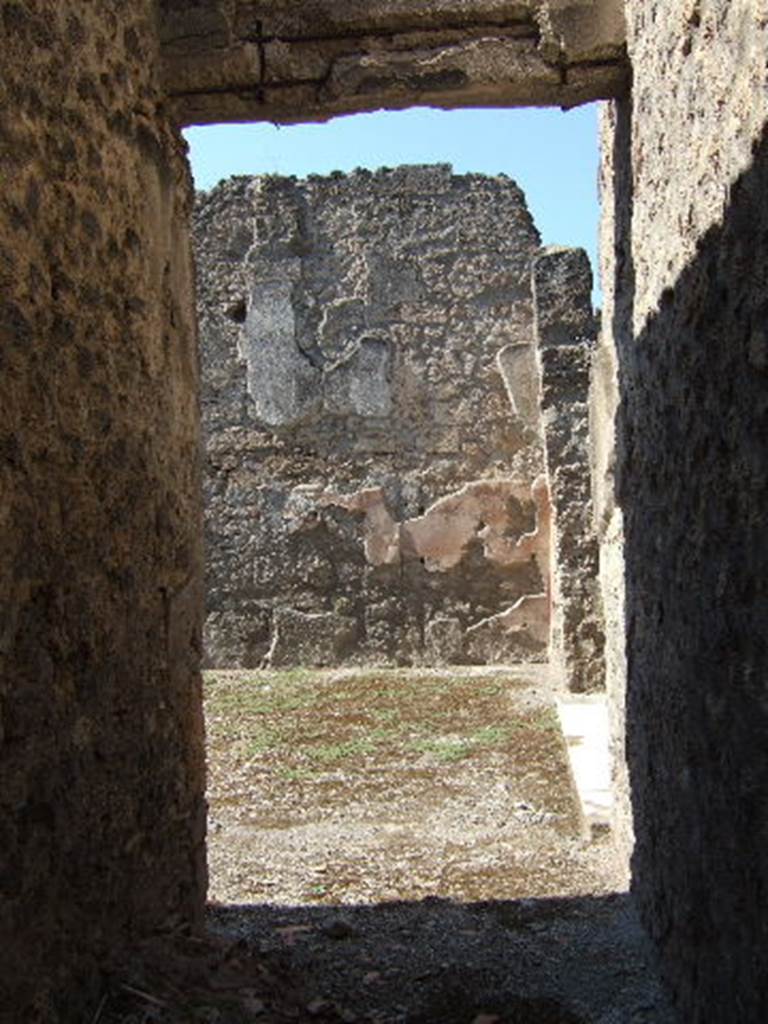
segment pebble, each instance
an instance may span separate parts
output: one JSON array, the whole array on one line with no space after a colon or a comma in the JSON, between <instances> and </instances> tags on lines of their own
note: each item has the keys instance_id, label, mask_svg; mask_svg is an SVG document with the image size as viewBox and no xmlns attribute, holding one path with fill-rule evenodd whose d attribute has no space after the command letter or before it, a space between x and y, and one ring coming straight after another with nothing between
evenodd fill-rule
<instances>
[{"instance_id":1,"label":"pebble","mask_svg":"<svg viewBox=\"0 0 768 1024\"><path fill-rule=\"evenodd\" d=\"M340 940L357 937L359 933L351 925L344 921L339 919L331 922L322 929L322 934L329 938L336 940Z\"/></svg>"}]
</instances>

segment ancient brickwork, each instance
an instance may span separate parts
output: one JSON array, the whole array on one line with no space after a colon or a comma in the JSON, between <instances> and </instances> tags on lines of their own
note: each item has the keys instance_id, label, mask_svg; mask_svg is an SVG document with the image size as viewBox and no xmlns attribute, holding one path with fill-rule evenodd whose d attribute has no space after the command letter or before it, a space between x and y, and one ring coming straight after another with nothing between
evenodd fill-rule
<instances>
[{"instance_id":1,"label":"ancient brickwork","mask_svg":"<svg viewBox=\"0 0 768 1024\"><path fill-rule=\"evenodd\" d=\"M600 518L607 542L605 573L612 628L610 654L618 682L626 637L626 736L636 839L633 868L635 890L687 1022L761 1021L768 1015L768 861L765 838L768 783L765 628L768 570L765 509L768 496L766 295L768 291L768 157L766 149L768 23L763 3L720 0L632 0L627 4L634 83L633 100L614 111L606 158L609 305L606 325L616 346L619 389L615 480L625 530L623 581L610 578L622 570L615 551L622 524L612 509L610 445L603 444L599 462ZM602 359L600 386L603 418L612 406L610 360Z\"/></svg>"},{"instance_id":2,"label":"ancient brickwork","mask_svg":"<svg viewBox=\"0 0 768 1024\"><path fill-rule=\"evenodd\" d=\"M519 188L508 179L455 175L440 165L297 180L274 178L232 180L201 199L196 216L206 454L207 658L216 665L364 662L480 662L546 658L549 629L549 502L543 467L530 274L539 239Z\"/></svg>"},{"instance_id":3,"label":"ancient brickwork","mask_svg":"<svg viewBox=\"0 0 768 1024\"><path fill-rule=\"evenodd\" d=\"M95 967L131 935L195 917L203 899L202 743L198 683L200 566L195 335L186 217L190 202L187 172L176 134L159 119L155 72L157 46L150 2L63 4L55 0L0 3L0 410L0 1016L5 1022L93 1020Z\"/></svg>"}]
</instances>

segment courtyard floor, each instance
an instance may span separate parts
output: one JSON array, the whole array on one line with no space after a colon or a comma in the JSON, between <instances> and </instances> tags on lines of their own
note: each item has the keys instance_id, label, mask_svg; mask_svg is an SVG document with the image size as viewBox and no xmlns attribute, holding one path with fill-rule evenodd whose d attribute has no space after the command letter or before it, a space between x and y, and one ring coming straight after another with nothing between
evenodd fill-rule
<instances>
[{"instance_id":1,"label":"courtyard floor","mask_svg":"<svg viewBox=\"0 0 768 1024\"><path fill-rule=\"evenodd\" d=\"M204 679L208 757L210 903L206 938L175 931L142 945L117 968L97 1024L617 1024L676 1024L608 838L585 840L555 709L553 682L545 665L507 669L210 672Z\"/></svg>"},{"instance_id":2,"label":"courtyard floor","mask_svg":"<svg viewBox=\"0 0 768 1024\"><path fill-rule=\"evenodd\" d=\"M545 665L507 669L208 672L205 685L209 760L210 922L215 933L276 960L303 980L307 1020L330 1012L350 1021L468 1024L631 1024L666 1024L674 1019L655 978L651 957L624 886L624 872L607 840L585 842L553 701L553 685Z\"/></svg>"}]
</instances>

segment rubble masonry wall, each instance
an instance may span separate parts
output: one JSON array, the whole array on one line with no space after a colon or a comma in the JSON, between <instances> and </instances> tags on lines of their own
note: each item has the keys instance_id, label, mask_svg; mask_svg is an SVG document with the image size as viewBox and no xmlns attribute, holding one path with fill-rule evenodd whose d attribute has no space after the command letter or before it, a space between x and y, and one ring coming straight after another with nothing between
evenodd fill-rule
<instances>
[{"instance_id":1,"label":"rubble masonry wall","mask_svg":"<svg viewBox=\"0 0 768 1024\"><path fill-rule=\"evenodd\" d=\"M289 178L234 179L201 198L195 218L203 372L203 413L206 444L207 661L216 666L364 663L452 663L546 659L549 635L550 512L543 460L530 267L540 241L518 186L503 177L455 176L447 165L366 172L297 181Z\"/></svg>"}]
</instances>

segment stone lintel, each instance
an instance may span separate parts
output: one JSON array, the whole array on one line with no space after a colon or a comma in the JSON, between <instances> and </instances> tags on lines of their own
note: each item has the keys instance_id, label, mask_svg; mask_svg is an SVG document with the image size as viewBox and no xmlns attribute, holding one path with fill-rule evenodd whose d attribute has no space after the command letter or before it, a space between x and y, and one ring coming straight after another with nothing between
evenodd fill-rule
<instances>
[{"instance_id":1,"label":"stone lintel","mask_svg":"<svg viewBox=\"0 0 768 1024\"><path fill-rule=\"evenodd\" d=\"M425 105L441 107L557 105L567 107L620 95L627 89L628 73L624 49L623 17L619 1L553 0L439 0L424 6L397 0L341 0L335 3L270 3L241 0L203 0L192 7L170 0L160 4L161 44L164 86L172 117L181 124L270 120L279 123L326 120L347 113Z\"/></svg>"}]
</instances>

